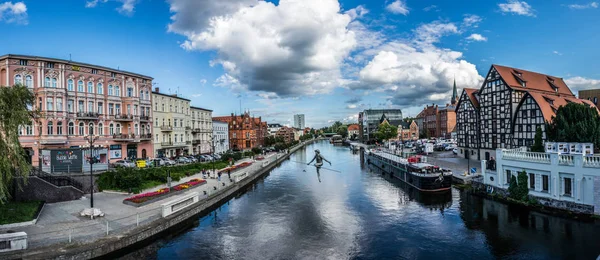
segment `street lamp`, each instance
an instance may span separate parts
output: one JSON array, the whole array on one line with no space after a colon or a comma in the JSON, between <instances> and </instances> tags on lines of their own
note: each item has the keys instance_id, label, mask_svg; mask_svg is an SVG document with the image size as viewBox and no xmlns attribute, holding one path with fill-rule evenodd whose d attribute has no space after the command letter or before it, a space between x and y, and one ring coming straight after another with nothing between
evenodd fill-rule
<instances>
[{"instance_id":1,"label":"street lamp","mask_svg":"<svg viewBox=\"0 0 600 260\"><path fill-rule=\"evenodd\" d=\"M93 168L93 164L99 161L93 155L94 142L98 140L99 136L94 136L90 131L90 135L84 137L84 138L88 144L89 150L90 155L88 161L90 164L90 209L85 209L81 212L81 216L88 216L92 218L92 219L96 216L103 216L104 214L98 209L94 209L94 202L93 195L94 191Z\"/></svg>"}]
</instances>

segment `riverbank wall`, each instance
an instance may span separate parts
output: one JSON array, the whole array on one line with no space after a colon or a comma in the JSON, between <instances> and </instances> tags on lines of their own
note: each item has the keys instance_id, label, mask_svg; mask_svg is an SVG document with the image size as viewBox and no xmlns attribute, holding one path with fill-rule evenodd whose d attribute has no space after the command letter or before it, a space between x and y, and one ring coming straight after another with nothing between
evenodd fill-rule
<instances>
[{"instance_id":1,"label":"riverbank wall","mask_svg":"<svg viewBox=\"0 0 600 260\"><path fill-rule=\"evenodd\" d=\"M235 196L244 191L245 188L253 184L266 174L289 158L290 155L308 145L320 140L321 139L314 139L299 144L289 150L289 153L281 153L276 155L276 160L260 168L258 171L251 173L245 178L236 183L223 188L220 192L214 194L190 206L188 210L180 211L166 217L158 219L146 225L134 229L125 233L121 233L104 237L94 242L82 244L59 244L45 247L13 252L9 254L0 254L0 259L98 259L103 258L107 259L119 256L150 243L172 232L176 232L184 229L192 225L197 221L199 217L205 215Z\"/></svg>"}]
</instances>

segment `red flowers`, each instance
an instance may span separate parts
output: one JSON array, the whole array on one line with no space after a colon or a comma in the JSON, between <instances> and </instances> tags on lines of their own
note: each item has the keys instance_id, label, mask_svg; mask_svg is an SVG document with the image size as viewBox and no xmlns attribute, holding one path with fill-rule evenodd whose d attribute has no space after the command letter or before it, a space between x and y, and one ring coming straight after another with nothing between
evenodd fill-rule
<instances>
[{"instance_id":1,"label":"red flowers","mask_svg":"<svg viewBox=\"0 0 600 260\"><path fill-rule=\"evenodd\" d=\"M241 169L247 167L253 164L251 163L253 162L242 162L244 163L240 163L240 164L225 168L218 172L225 173L229 170L234 171L232 170Z\"/></svg>"},{"instance_id":2,"label":"red flowers","mask_svg":"<svg viewBox=\"0 0 600 260\"><path fill-rule=\"evenodd\" d=\"M169 188L163 188L154 192L150 192L139 194L129 198L126 198L125 201L129 201L135 203L143 203L150 200L166 195L170 192ZM206 180L200 179L193 179L189 181L172 187L172 190L177 191L186 189L206 183Z\"/></svg>"}]
</instances>

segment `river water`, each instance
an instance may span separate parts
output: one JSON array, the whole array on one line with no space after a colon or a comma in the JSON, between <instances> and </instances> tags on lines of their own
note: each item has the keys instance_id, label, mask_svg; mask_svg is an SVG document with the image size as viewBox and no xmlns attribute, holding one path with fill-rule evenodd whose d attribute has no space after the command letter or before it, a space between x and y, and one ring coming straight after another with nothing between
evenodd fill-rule
<instances>
[{"instance_id":1,"label":"river water","mask_svg":"<svg viewBox=\"0 0 600 260\"><path fill-rule=\"evenodd\" d=\"M208 215L200 218L196 226L130 254L124 258L169 259L463 259L468 258L485 259L502 258L525 259L595 259L600 252L600 225L590 222L584 222L545 215L466 194L456 189L440 194L422 194L396 180L385 177L360 162L364 155L351 152L347 147L335 146L321 141L298 151L242 195L232 199ZM320 149L322 154L334 164L321 170L320 183L315 168L302 163L311 160L315 149Z\"/></svg>"}]
</instances>

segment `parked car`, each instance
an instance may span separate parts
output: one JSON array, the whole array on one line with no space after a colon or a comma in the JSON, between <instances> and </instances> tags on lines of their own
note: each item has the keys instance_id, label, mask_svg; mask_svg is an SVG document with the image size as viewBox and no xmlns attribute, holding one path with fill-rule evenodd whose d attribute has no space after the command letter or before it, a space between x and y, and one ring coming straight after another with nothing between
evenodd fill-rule
<instances>
[{"instance_id":1,"label":"parked car","mask_svg":"<svg viewBox=\"0 0 600 260\"><path fill-rule=\"evenodd\" d=\"M221 160L221 156L217 154L213 154L214 159L217 160Z\"/></svg>"},{"instance_id":2,"label":"parked car","mask_svg":"<svg viewBox=\"0 0 600 260\"><path fill-rule=\"evenodd\" d=\"M201 155L202 160L205 162L212 161L212 158L210 156L206 155Z\"/></svg>"},{"instance_id":3,"label":"parked car","mask_svg":"<svg viewBox=\"0 0 600 260\"><path fill-rule=\"evenodd\" d=\"M165 167L166 166L170 166L178 164L173 160L165 158L166 159L163 159Z\"/></svg>"},{"instance_id":4,"label":"parked car","mask_svg":"<svg viewBox=\"0 0 600 260\"><path fill-rule=\"evenodd\" d=\"M455 149L454 147L452 151L453 153L453 154L457 155L458 154L458 150L455 146Z\"/></svg>"},{"instance_id":5,"label":"parked car","mask_svg":"<svg viewBox=\"0 0 600 260\"><path fill-rule=\"evenodd\" d=\"M192 156L189 156L185 158L188 158L189 161L193 163L198 162L198 159Z\"/></svg>"},{"instance_id":6,"label":"parked car","mask_svg":"<svg viewBox=\"0 0 600 260\"><path fill-rule=\"evenodd\" d=\"M116 167L120 167L131 168L136 167L134 162L129 160L119 160L112 164Z\"/></svg>"},{"instance_id":7,"label":"parked car","mask_svg":"<svg viewBox=\"0 0 600 260\"><path fill-rule=\"evenodd\" d=\"M447 151L451 151L456 148L456 145L447 145L445 149Z\"/></svg>"},{"instance_id":8,"label":"parked car","mask_svg":"<svg viewBox=\"0 0 600 260\"><path fill-rule=\"evenodd\" d=\"M178 157L175 161L180 164L185 164L190 163L190 160L188 158L184 157Z\"/></svg>"}]
</instances>

